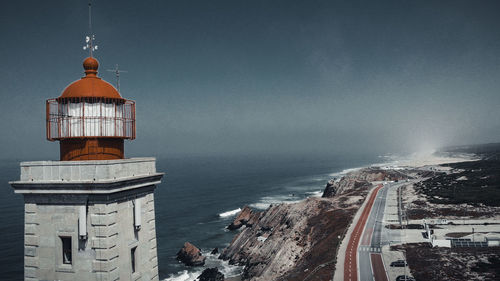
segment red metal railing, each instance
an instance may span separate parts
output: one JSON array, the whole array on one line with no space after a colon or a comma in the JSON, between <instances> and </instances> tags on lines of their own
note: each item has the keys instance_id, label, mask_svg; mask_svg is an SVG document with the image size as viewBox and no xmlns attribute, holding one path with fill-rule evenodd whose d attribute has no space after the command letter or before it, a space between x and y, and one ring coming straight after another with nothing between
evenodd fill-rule
<instances>
[{"instance_id":1,"label":"red metal railing","mask_svg":"<svg viewBox=\"0 0 500 281\"><path fill-rule=\"evenodd\" d=\"M47 139L52 141L69 138L83 138L87 137L135 139L135 102L130 100L118 99L92 98L74 98L70 99L49 99L46 103L46 111Z\"/></svg>"}]
</instances>

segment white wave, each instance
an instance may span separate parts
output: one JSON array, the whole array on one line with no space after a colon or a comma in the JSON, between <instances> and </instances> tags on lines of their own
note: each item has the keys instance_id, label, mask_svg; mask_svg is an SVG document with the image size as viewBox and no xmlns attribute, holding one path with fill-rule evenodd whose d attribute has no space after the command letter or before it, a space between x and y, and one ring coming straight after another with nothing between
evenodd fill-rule
<instances>
[{"instance_id":1,"label":"white wave","mask_svg":"<svg viewBox=\"0 0 500 281\"><path fill-rule=\"evenodd\" d=\"M271 204L269 203L252 203L254 204L250 204L250 206L256 209L262 210L266 210Z\"/></svg>"},{"instance_id":2,"label":"white wave","mask_svg":"<svg viewBox=\"0 0 500 281\"><path fill-rule=\"evenodd\" d=\"M388 155L384 156L380 156L378 157L383 159L382 162L375 163L369 164L365 166L351 168L345 169L339 172L329 174L330 177L334 177L337 178L337 182L343 176L347 175L349 173L358 171L365 168L372 167L376 167L382 169L396 169L394 170L402 169L405 167L402 162L404 158L402 156L392 155Z\"/></svg>"},{"instance_id":3,"label":"white wave","mask_svg":"<svg viewBox=\"0 0 500 281\"><path fill-rule=\"evenodd\" d=\"M170 274L170 276L163 280L166 281L193 281L202 273L202 269L192 272L188 272L187 270L183 270L183 271L176 274Z\"/></svg>"},{"instance_id":4,"label":"white wave","mask_svg":"<svg viewBox=\"0 0 500 281\"><path fill-rule=\"evenodd\" d=\"M320 177L315 177L311 179L312 181L317 182L321 182L326 181L324 180L330 177L327 176L324 176Z\"/></svg>"},{"instance_id":5,"label":"white wave","mask_svg":"<svg viewBox=\"0 0 500 281\"><path fill-rule=\"evenodd\" d=\"M321 197L323 193L323 191L321 190L316 191L307 192L305 193L311 196L309 197Z\"/></svg>"},{"instance_id":6,"label":"white wave","mask_svg":"<svg viewBox=\"0 0 500 281\"><path fill-rule=\"evenodd\" d=\"M236 209L225 212L219 214L219 217L228 217L233 216L239 213L240 211L241 213L241 208L237 208L239 209Z\"/></svg>"},{"instance_id":7,"label":"white wave","mask_svg":"<svg viewBox=\"0 0 500 281\"><path fill-rule=\"evenodd\" d=\"M283 190L286 194L281 194L266 196L261 198L256 202L249 204L250 207L261 210L265 210L272 205L280 204L283 203L287 204L296 203L310 197L321 197L323 190L324 186L329 178L329 174L324 174L320 183L319 179L320 176L311 177L311 178L307 180L303 180L286 185L283 185ZM314 182L309 181L314 179Z\"/></svg>"},{"instance_id":8,"label":"white wave","mask_svg":"<svg viewBox=\"0 0 500 281\"><path fill-rule=\"evenodd\" d=\"M273 205L283 203L287 203L287 204L299 202L304 198L288 195L278 195L276 196L267 196L262 198L257 202L249 205L252 207L258 209L263 210L267 209L270 205Z\"/></svg>"},{"instance_id":9,"label":"white wave","mask_svg":"<svg viewBox=\"0 0 500 281\"><path fill-rule=\"evenodd\" d=\"M206 268L210 268L217 267L222 274L224 274L225 278L237 276L242 274L244 266L240 266L230 265L228 261L225 261L218 259L218 254L215 255L209 254L204 255L207 257L205 266ZM204 252L209 252L208 250Z\"/></svg>"},{"instance_id":10,"label":"white wave","mask_svg":"<svg viewBox=\"0 0 500 281\"><path fill-rule=\"evenodd\" d=\"M340 177L352 172L355 172L366 167L367 166L362 166L364 167L358 167L345 169L339 172L335 173L332 173L328 175L331 177Z\"/></svg>"}]
</instances>

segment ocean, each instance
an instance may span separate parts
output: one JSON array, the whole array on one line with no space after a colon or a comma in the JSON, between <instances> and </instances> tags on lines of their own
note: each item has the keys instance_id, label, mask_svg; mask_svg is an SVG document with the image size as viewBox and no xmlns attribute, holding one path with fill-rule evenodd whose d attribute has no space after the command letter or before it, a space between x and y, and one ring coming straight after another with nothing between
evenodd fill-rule
<instances>
[{"instance_id":1,"label":"ocean","mask_svg":"<svg viewBox=\"0 0 500 281\"><path fill-rule=\"evenodd\" d=\"M385 160L375 155L338 155L306 156L275 155L271 156L186 156L158 157L157 162L157 170L165 173L165 177L155 191L157 242L160 280L194 280L204 268L188 268L176 261L176 254L187 240L200 248L207 257L206 267L217 266L227 277L236 275L242 271L240 267L230 266L224 262L217 260L216 255L208 254L215 248L221 250L229 244L235 233L224 228L233 220L239 209L246 205L262 211L273 204L299 201L310 196L320 196L328 180L345 173L348 169L370 165ZM15 195L8 182L19 178L19 160L2 160L0 164L0 183L2 195L0 199L0 230L2 234L0 262L0 276L6 280L21 280L23 276L23 200L21 195Z\"/></svg>"}]
</instances>

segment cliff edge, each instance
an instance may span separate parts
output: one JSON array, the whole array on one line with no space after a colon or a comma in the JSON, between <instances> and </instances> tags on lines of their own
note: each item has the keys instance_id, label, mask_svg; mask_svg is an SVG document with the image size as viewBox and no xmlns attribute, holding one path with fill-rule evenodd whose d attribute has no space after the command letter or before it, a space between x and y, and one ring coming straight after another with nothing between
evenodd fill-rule
<instances>
[{"instance_id":1,"label":"cliff edge","mask_svg":"<svg viewBox=\"0 0 500 281\"><path fill-rule=\"evenodd\" d=\"M219 257L232 263L244 266L242 280L327 280L332 277L335 267L335 260L338 247L344 235L356 212L363 202L372 185L369 181L405 179L405 175L395 171L367 168L349 174L337 181L331 181L327 184L322 198L309 198L300 202L291 204L281 204L273 206L264 211L254 211L249 208L245 207L229 228L245 226L240 233L236 234L232 242Z\"/></svg>"}]
</instances>

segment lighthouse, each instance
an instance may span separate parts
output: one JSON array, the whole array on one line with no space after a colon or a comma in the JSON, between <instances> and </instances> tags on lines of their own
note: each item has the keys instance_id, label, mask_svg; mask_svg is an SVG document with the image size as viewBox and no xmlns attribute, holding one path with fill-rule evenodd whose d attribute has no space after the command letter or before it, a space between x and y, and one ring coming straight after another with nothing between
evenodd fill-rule
<instances>
[{"instance_id":1,"label":"lighthouse","mask_svg":"<svg viewBox=\"0 0 500 281\"><path fill-rule=\"evenodd\" d=\"M46 129L47 139L59 143L60 151L59 160L24 162L20 163L20 180L10 182L16 193L24 195L24 280L158 280L158 268L155 217L154 191L164 174L157 172L155 158L125 158L124 141L136 139L135 102L122 97L116 88L98 76L99 61L92 56L92 37L90 42L91 54L83 62L84 76L66 87L60 96L46 100Z\"/></svg>"},{"instance_id":2,"label":"lighthouse","mask_svg":"<svg viewBox=\"0 0 500 281\"><path fill-rule=\"evenodd\" d=\"M124 159L124 139L135 139L135 102L122 98L118 91L110 84L97 76L99 63L95 58L89 57L84 60L83 65L85 76L69 85L58 98L48 99L46 103L47 125L47 136L48 140L60 142L60 161L84 160L101 160Z\"/></svg>"}]
</instances>

